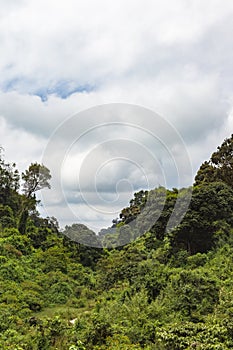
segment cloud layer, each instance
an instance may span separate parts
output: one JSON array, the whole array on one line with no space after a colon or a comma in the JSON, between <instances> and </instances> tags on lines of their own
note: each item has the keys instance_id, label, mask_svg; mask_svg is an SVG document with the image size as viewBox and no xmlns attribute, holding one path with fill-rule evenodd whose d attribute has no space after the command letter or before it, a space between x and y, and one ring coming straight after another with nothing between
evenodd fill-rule
<instances>
[{"instance_id":1,"label":"cloud layer","mask_svg":"<svg viewBox=\"0 0 233 350\"><path fill-rule=\"evenodd\" d=\"M232 24L233 4L231 0L195 1L180 0L174 1L120 1L110 2L106 0L62 1L9 0L1 3L0 22L0 71L1 75L0 90L0 123L1 145L5 148L6 158L11 161L16 161L22 171L32 161L43 159L43 152L56 129L68 118L88 108L98 105L112 103L128 103L146 107L158 113L174 127L183 139L192 161L194 173L199 166L232 131L233 87L233 53ZM50 193L51 199L49 210L64 224L74 219L67 208L67 202L78 215L78 220L89 224L95 229L106 225L111 221L109 216L102 215L108 210L115 213L127 203L137 186L145 187L145 180L140 169L144 170L148 179L156 170L160 174L170 166L170 175L165 179L168 186L177 185L177 178L168 158L158 146L156 163L152 162L140 148L137 153L137 162L130 164L121 160L110 163L99 170L98 191L107 203L101 203L91 189L91 165L87 166L83 192L91 206L99 206L98 210L90 212L86 203L82 201L77 189L77 175L80 167L93 147L97 147L95 156L101 167L106 160L125 154L118 140L118 154L115 147L100 147L103 134L111 140L122 138L130 141L127 159L134 160L133 141L145 145L153 152L156 147L145 134L126 127L119 129L98 130L80 143L78 149L71 145L61 169L63 186L68 198L65 203L55 191ZM127 122L127 117L117 114L115 121ZM84 129L89 126L81 119L77 128ZM56 183L55 166L51 171ZM117 190L121 198L114 202ZM168 146L173 150L178 146L174 143ZM66 137L75 130L67 130ZM99 115L98 123L105 120ZM161 181L158 175L154 184ZM181 158L183 150L177 149Z\"/></svg>"}]
</instances>

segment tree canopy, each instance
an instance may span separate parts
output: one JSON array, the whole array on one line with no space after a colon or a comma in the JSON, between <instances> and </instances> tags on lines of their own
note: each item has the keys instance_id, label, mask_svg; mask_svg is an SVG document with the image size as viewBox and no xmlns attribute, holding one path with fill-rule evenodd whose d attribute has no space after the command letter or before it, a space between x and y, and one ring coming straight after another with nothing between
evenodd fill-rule
<instances>
[{"instance_id":1,"label":"tree canopy","mask_svg":"<svg viewBox=\"0 0 233 350\"><path fill-rule=\"evenodd\" d=\"M218 146L217 150L212 155L209 161L205 161L201 166L196 175L195 180L195 185L198 185L202 183L206 183L216 181L223 181L231 187L233 187L233 133L230 138L224 140L221 146Z\"/></svg>"},{"instance_id":2,"label":"tree canopy","mask_svg":"<svg viewBox=\"0 0 233 350\"><path fill-rule=\"evenodd\" d=\"M23 190L25 194L28 198L32 196L35 192L44 188L50 188L50 185L49 180L51 179L51 175L49 169L43 165L41 165L37 163L32 163L27 170L23 173L22 174L22 178L24 182L23 185Z\"/></svg>"}]
</instances>

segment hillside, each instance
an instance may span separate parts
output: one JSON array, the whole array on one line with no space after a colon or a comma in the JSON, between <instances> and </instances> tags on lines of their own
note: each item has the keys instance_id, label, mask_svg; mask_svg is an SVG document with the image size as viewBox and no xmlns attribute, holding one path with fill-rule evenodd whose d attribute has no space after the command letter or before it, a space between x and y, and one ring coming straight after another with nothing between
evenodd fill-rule
<instances>
[{"instance_id":1,"label":"hillside","mask_svg":"<svg viewBox=\"0 0 233 350\"><path fill-rule=\"evenodd\" d=\"M13 164L8 164L1 152L0 161L0 258L1 262L0 281L0 348L12 350L45 350L49 349L80 350L119 350L134 349L175 350L186 349L221 350L233 348L233 135L222 143L208 161L204 162L197 173L194 185L188 189L167 189L160 187L152 190L135 193L127 208L123 208L112 229L102 231L101 237L81 224L74 224L61 231L56 218L42 218L37 211L36 191L49 186L50 172L44 165L33 163L21 176ZM78 242L90 235L102 248L88 247ZM188 209L182 221L178 221L183 212L183 205L191 190L192 196ZM181 199L176 209L175 225L166 229L179 197Z\"/></svg>"}]
</instances>

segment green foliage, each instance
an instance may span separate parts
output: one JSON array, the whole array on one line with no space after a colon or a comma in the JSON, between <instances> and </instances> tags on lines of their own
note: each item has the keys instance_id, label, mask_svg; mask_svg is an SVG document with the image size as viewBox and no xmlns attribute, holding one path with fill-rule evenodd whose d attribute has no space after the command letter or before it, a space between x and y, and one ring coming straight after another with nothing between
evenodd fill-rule
<instances>
[{"instance_id":1,"label":"green foliage","mask_svg":"<svg viewBox=\"0 0 233 350\"><path fill-rule=\"evenodd\" d=\"M32 163L26 171L22 173L23 187L24 196L22 196L21 207L21 211L20 213L18 226L20 233L24 234L26 233L27 221L29 216L29 212L35 210L36 203L35 192L44 188L50 188L50 184L49 181L51 177L49 169L44 166L37 163Z\"/></svg>"},{"instance_id":2,"label":"green foliage","mask_svg":"<svg viewBox=\"0 0 233 350\"><path fill-rule=\"evenodd\" d=\"M49 247L46 251L42 252L38 255L38 259L42 264L41 266L43 271L46 273L50 271L53 271L58 270L64 273L68 272L67 271L67 268L68 258L65 252L64 248L58 246Z\"/></svg>"},{"instance_id":3,"label":"green foliage","mask_svg":"<svg viewBox=\"0 0 233 350\"><path fill-rule=\"evenodd\" d=\"M224 140L221 146L218 147L216 152L213 153L211 157L209 162L205 161L201 166L195 178L195 185L199 185L199 184L212 182L219 181L223 181L231 187L233 186L233 133L230 138Z\"/></svg>"},{"instance_id":4,"label":"green foliage","mask_svg":"<svg viewBox=\"0 0 233 350\"><path fill-rule=\"evenodd\" d=\"M50 188L49 179L50 181L51 177L49 169L44 166L37 163L32 163L27 170L23 173L22 174L22 178L24 182L23 186L23 190L27 198L31 197L35 192L41 189L46 188Z\"/></svg>"},{"instance_id":5,"label":"green foliage","mask_svg":"<svg viewBox=\"0 0 233 350\"><path fill-rule=\"evenodd\" d=\"M190 206L182 222L167 233L166 227L178 197L177 189L170 190L160 187L151 191L139 191L121 213L121 221L115 219L115 226L98 236L84 225L76 224L66 227L63 233L59 231L59 226L55 218L41 218L36 209L37 201L34 192L49 185L50 174L48 169L34 162L22 176L24 194L19 193L19 175L14 165L7 164L0 156L0 349L19 350L125 350L129 349L162 350L198 349L203 350L233 349L233 221L232 156L232 135L212 156L210 161L203 164L198 172ZM190 189L181 189L178 194L185 197ZM178 217L182 211L182 199L177 212ZM100 250L101 242L105 248ZM142 231L147 232L140 237ZM84 245L91 242L92 246Z\"/></svg>"},{"instance_id":6,"label":"green foliage","mask_svg":"<svg viewBox=\"0 0 233 350\"><path fill-rule=\"evenodd\" d=\"M162 301L165 305L169 307L170 313L175 312L177 317L181 317L181 320L185 318L194 321L198 320L202 315L206 315L212 312L218 300L219 291L216 280L209 276L207 271L203 270L184 270L182 271L178 271L171 275L167 284L163 292Z\"/></svg>"},{"instance_id":7,"label":"green foliage","mask_svg":"<svg viewBox=\"0 0 233 350\"><path fill-rule=\"evenodd\" d=\"M8 205L4 206L5 205L0 204L0 224L2 229L7 228L15 227L16 224L13 211Z\"/></svg>"},{"instance_id":8,"label":"green foliage","mask_svg":"<svg viewBox=\"0 0 233 350\"><path fill-rule=\"evenodd\" d=\"M16 169L16 165L7 163L4 161L2 153L2 148L0 148L0 203L4 206L10 206L15 212L18 208L18 200L17 191L19 188L19 179L20 179L18 170Z\"/></svg>"},{"instance_id":9,"label":"green foliage","mask_svg":"<svg viewBox=\"0 0 233 350\"><path fill-rule=\"evenodd\" d=\"M157 336L158 344L163 344L162 349L167 350L176 350L185 349L189 350L193 349L204 350L227 350L232 348L233 344L228 328L222 324L215 321L210 323L189 323L191 322L169 324L169 326L164 327L158 330Z\"/></svg>"},{"instance_id":10,"label":"green foliage","mask_svg":"<svg viewBox=\"0 0 233 350\"><path fill-rule=\"evenodd\" d=\"M79 258L79 261L85 266L94 268L96 263L102 254L102 249L100 249L101 243L99 239L95 233L82 224L74 224L71 226L66 226L63 232L63 243L68 249L71 253L71 257Z\"/></svg>"},{"instance_id":11,"label":"green foliage","mask_svg":"<svg viewBox=\"0 0 233 350\"><path fill-rule=\"evenodd\" d=\"M185 249L191 254L199 252L205 252L212 248L215 243L216 235L214 236L217 230L216 222L220 222L232 225L233 223L233 190L227 185L222 182L214 182L209 184L200 186L194 188L190 206L184 219L174 232L173 246L180 248Z\"/></svg>"},{"instance_id":12,"label":"green foliage","mask_svg":"<svg viewBox=\"0 0 233 350\"><path fill-rule=\"evenodd\" d=\"M134 220L141 212L145 206L147 201L148 195L148 191L144 191L142 190L134 194L134 198L130 201L130 205L122 210L120 214L120 218L123 222L127 224Z\"/></svg>"}]
</instances>

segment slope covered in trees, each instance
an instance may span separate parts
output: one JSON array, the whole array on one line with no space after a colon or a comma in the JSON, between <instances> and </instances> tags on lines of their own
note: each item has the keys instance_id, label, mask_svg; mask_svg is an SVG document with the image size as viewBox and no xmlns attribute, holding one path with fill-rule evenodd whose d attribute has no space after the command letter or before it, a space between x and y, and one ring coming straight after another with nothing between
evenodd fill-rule
<instances>
[{"instance_id":1,"label":"slope covered in trees","mask_svg":"<svg viewBox=\"0 0 233 350\"><path fill-rule=\"evenodd\" d=\"M166 228L178 196L178 189L159 188L149 191L141 191L135 194L128 207L124 208L110 230L103 230L99 237L82 224L74 224L61 231L55 218L41 218L37 210L36 190L49 186L50 172L45 166L34 163L20 176L14 164L8 164L1 153L0 160L0 258L1 262L0 281L0 349L19 350L45 350L49 349L86 350L99 349L108 350L145 349L168 350L191 349L220 350L233 349L233 169L233 135L214 152L209 161L202 164L196 176L189 208L183 220L169 232ZM102 244L102 248L89 247L75 241L84 242L89 237L96 242L96 247ZM188 189L181 189L179 195L186 197ZM143 236L139 234L144 227L149 228ZM23 186L20 192L20 182Z\"/></svg>"}]
</instances>

